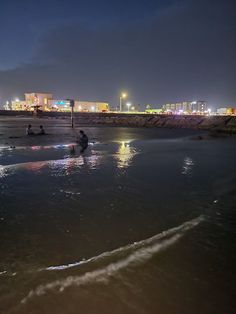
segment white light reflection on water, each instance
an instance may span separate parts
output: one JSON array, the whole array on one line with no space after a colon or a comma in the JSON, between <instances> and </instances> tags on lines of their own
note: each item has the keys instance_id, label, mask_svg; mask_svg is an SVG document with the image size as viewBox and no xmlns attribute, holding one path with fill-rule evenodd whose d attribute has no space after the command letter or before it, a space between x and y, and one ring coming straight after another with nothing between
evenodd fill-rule
<instances>
[{"instance_id":1,"label":"white light reflection on water","mask_svg":"<svg viewBox=\"0 0 236 314\"><path fill-rule=\"evenodd\" d=\"M96 152L92 151L93 154L88 158L87 157L87 162L91 170L92 169L96 169L101 165L102 157L102 156L97 154Z\"/></svg>"},{"instance_id":2,"label":"white light reflection on water","mask_svg":"<svg viewBox=\"0 0 236 314\"><path fill-rule=\"evenodd\" d=\"M192 159L189 157L185 157L184 160L183 166L182 168L182 172L180 172L184 175L190 175L192 172L193 167L195 163L194 163L193 159Z\"/></svg>"},{"instance_id":3,"label":"white light reflection on water","mask_svg":"<svg viewBox=\"0 0 236 314\"><path fill-rule=\"evenodd\" d=\"M93 170L98 168L100 166L101 162L102 156L94 153L90 156L86 156L86 157L81 155L78 157L68 158L57 160L51 161L47 164L52 171L52 175L55 176L67 176L72 174L76 172L76 170L80 169L83 167L87 166L88 168Z\"/></svg>"},{"instance_id":4,"label":"white light reflection on water","mask_svg":"<svg viewBox=\"0 0 236 314\"><path fill-rule=\"evenodd\" d=\"M93 170L98 168L100 166L103 156L98 154L94 151L92 151L92 155L88 156L83 156L81 155L77 157L72 157L68 156L67 158L55 160L33 161L28 162L9 165L0 165L0 179L5 178L6 176L14 174L17 170L24 170L31 171L37 173L46 168L52 171L52 176L63 176L72 174L83 167L86 167Z\"/></svg>"},{"instance_id":5,"label":"white light reflection on water","mask_svg":"<svg viewBox=\"0 0 236 314\"><path fill-rule=\"evenodd\" d=\"M117 167L121 169L123 169L128 167L131 165L133 157L137 154L136 150L132 147L130 145L131 141L122 141L119 143L119 147L115 157L117 161Z\"/></svg>"},{"instance_id":6,"label":"white light reflection on water","mask_svg":"<svg viewBox=\"0 0 236 314\"><path fill-rule=\"evenodd\" d=\"M52 175L55 176L67 176L73 173L75 168L81 168L84 164L84 160L82 156L81 156L77 158L69 158L51 161L48 165L50 170L52 171Z\"/></svg>"},{"instance_id":7,"label":"white light reflection on water","mask_svg":"<svg viewBox=\"0 0 236 314\"><path fill-rule=\"evenodd\" d=\"M3 166L0 165L0 178L3 178L7 176L7 168Z\"/></svg>"}]
</instances>

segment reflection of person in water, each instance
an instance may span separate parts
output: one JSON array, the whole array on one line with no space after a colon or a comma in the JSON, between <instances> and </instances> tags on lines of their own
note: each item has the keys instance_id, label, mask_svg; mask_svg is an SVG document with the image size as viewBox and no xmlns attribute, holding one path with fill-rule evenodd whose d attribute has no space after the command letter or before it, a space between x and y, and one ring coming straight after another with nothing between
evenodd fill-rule
<instances>
[{"instance_id":1,"label":"reflection of person in water","mask_svg":"<svg viewBox=\"0 0 236 314\"><path fill-rule=\"evenodd\" d=\"M80 132L80 136L78 142L78 143L81 147L81 151L79 152L83 153L88 146L88 138L86 134L85 134L83 130L78 131Z\"/></svg>"},{"instance_id":2,"label":"reflection of person in water","mask_svg":"<svg viewBox=\"0 0 236 314\"><path fill-rule=\"evenodd\" d=\"M75 149L74 145L70 146L70 155L73 156L74 156L76 152Z\"/></svg>"}]
</instances>

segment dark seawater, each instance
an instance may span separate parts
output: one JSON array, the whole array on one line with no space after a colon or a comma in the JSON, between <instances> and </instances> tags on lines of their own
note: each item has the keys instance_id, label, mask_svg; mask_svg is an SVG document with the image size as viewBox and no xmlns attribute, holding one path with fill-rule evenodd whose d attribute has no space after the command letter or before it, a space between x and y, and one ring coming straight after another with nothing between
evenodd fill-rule
<instances>
[{"instance_id":1,"label":"dark seawater","mask_svg":"<svg viewBox=\"0 0 236 314\"><path fill-rule=\"evenodd\" d=\"M90 139L90 146L82 156L77 145L75 153L71 152L71 143L75 143L75 137L68 127L68 121L42 121L50 135L44 137L25 138L21 120L1 120L0 127L0 234L0 313L8 314L39 313L51 314L80 313L112 313L209 314L234 313L236 304L235 298L236 200L236 137L194 140L200 131L158 129L94 127L83 127ZM20 139L8 138L20 134ZM34 123L40 125L41 120Z\"/></svg>"}]
</instances>

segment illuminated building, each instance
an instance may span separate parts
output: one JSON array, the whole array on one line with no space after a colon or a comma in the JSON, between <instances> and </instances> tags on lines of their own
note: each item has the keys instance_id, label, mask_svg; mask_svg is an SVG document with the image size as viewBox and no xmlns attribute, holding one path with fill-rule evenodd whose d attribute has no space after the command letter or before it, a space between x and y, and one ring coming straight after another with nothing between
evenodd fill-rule
<instances>
[{"instance_id":1,"label":"illuminated building","mask_svg":"<svg viewBox=\"0 0 236 314\"><path fill-rule=\"evenodd\" d=\"M5 105L3 105L4 110L11 110L11 107L9 101L6 101Z\"/></svg>"},{"instance_id":2,"label":"illuminated building","mask_svg":"<svg viewBox=\"0 0 236 314\"><path fill-rule=\"evenodd\" d=\"M109 104L105 102L98 102L80 101L75 101L75 105L74 109L75 111L90 112L108 112L109 110Z\"/></svg>"},{"instance_id":3,"label":"illuminated building","mask_svg":"<svg viewBox=\"0 0 236 314\"><path fill-rule=\"evenodd\" d=\"M206 112L207 110L207 105L205 101L183 101L185 102L170 103L163 105L163 111L167 112L171 112L176 114L179 113L191 114L195 113L202 114Z\"/></svg>"},{"instance_id":4,"label":"illuminated building","mask_svg":"<svg viewBox=\"0 0 236 314\"><path fill-rule=\"evenodd\" d=\"M25 101L13 101L12 100L11 105L12 110L19 111L27 111L31 110L31 108L30 104L29 104Z\"/></svg>"},{"instance_id":5,"label":"illuminated building","mask_svg":"<svg viewBox=\"0 0 236 314\"><path fill-rule=\"evenodd\" d=\"M109 110L109 104L104 102L97 102L81 101L75 100L74 111L77 112L108 112ZM49 100L49 110L52 111L64 111L64 112L72 110L70 108L69 101L67 100L55 100L51 99L53 100Z\"/></svg>"},{"instance_id":6,"label":"illuminated building","mask_svg":"<svg viewBox=\"0 0 236 314\"><path fill-rule=\"evenodd\" d=\"M202 113L207 111L207 105L205 101L196 101L192 103L193 105L193 111L199 112Z\"/></svg>"},{"instance_id":7,"label":"illuminated building","mask_svg":"<svg viewBox=\"0 0 236 314\"><path fill-rule=\"evenodd\" d=\"M69 100L57 99L53 99L53 94L43 93L25 93L25 100L21 101L20 100L12 101L12 110L23 111L32 111L37 108L43 111L51 111L70 112L71 110ZM74 111L77 112L109 112L109 104L105 102L99 102L81 101L75 100Z\"/></svg>"},{"instance_id":8,"label":"illuminated building","mask_svg":"<svg viewBox=\"0 0 236 314\"><path fill-rule=\"evenodd\" d=\"M48 106L49 100L52 99L52 94L42 93L26 93L25 96L25 100L22 101L18 100L12 101L12 106L11 104L12 110L25 111L29 111L34 110L35 107L37 107L41 110L47 110Z\"/></svg>"},{"instance_id":9,"label":"illuminated building","mask_svg":"<svg viewBox=\"0 0 236 314\"><path fill-rule=\"evenodd\" d=\"M236 115L236 109L234 108L220 108L218 109L217 110L217 114L220 115Z\"/></svg>"},{"instance_id":10,"label":"illuminated building","mask_svg":"<svg viewBox=\"0 0 236 314\"><path fill-rule=\"evenodd\" d=\"M51 99L48 104L47 111L62 111L66 112L67 111L71 111L70 104L68 100L57 100Z\"/></svg>"},{"instance_id":11,"label":"illuminated building","mask_svg":"<svg viewBox=\"0 0 236 314\"><path fill-rule=\"evenodd\" d=\"M32 107L39 106L40 110L47 110L49 102L52 98L52 94L46 93L26 93L25 96L25 101L31 105Z\"/></svg>"}]
</instances>

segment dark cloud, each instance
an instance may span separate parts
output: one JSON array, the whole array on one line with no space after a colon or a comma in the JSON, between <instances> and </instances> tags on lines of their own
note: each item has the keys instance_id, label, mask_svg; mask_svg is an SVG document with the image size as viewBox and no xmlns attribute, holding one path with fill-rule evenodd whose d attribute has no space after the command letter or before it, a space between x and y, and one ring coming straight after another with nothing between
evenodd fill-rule
<instances>
[{"instance_id":1,"label":"dark cloud","mask_svg":"<svg viewBox=\"0 0 236 314\"><path fill-rule=\"evenodd\" d=\"M167 6L161 5L149 15L138 14L131 20L114 19L109 24L109 19L95 27L76 21L51 28L40 39L36 53L29 64L22 65L12 70L0 71L0 94L4 98L28 91L52 91L56 97L74 97L82 99L95 99L108 100L114 105L117 101L118 93L124 88L129 92L132 101L136 103L151 103L158 104L170 101L190 99L205 99L216 106L223 105L235 105L236 101L235 85L236 81L234 70L236 66L235 58L236 52L235 32L236 22L235 6L233 1L170 1Z\"/></svg>"}]
</instances>

